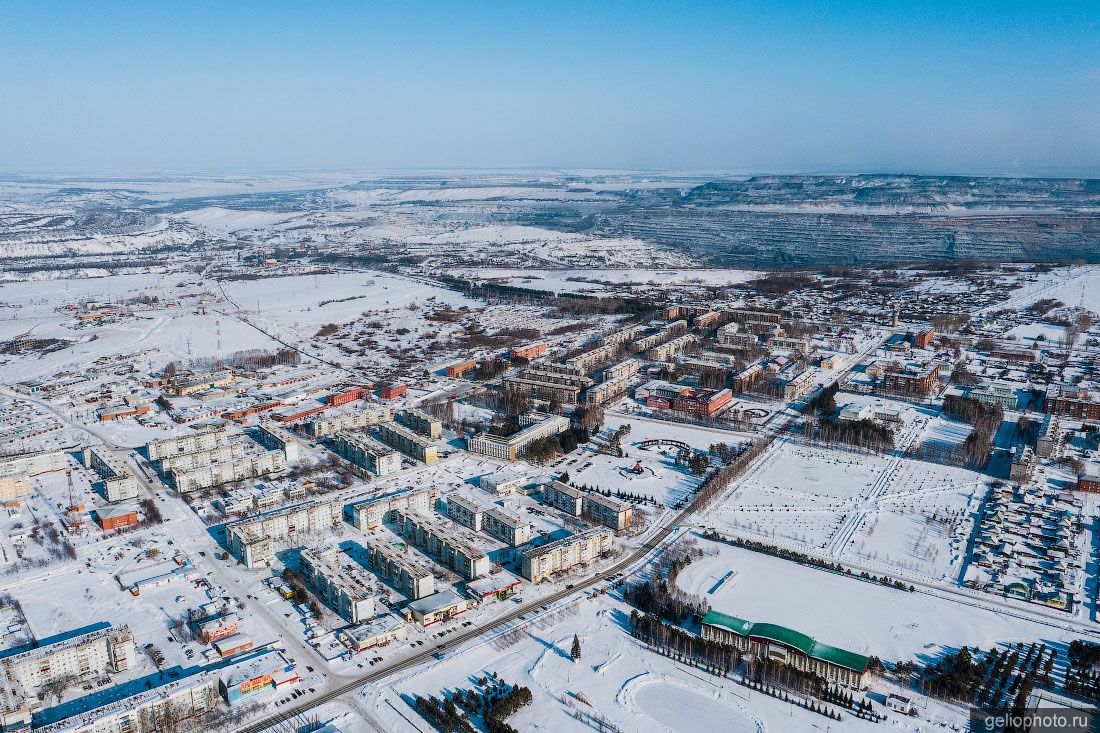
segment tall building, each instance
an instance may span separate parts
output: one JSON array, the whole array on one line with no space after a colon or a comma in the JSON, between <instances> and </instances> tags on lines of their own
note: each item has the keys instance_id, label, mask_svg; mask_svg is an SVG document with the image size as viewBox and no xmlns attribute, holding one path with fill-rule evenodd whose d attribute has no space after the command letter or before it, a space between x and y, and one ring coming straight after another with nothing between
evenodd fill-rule
<instances>
[{"instance_id":1,"label":"tall building","mask_svg":"<svg viewBox=\"0 0 1100 733\"><path fill-rule=\"evenodd\" d=\"M485 513L484 522L484 529L486 533L514 547L522 545L530 541L534 535L534 527L532 523L523 518L495 507Z\"/></svg>"},{"instance_id":2,"label":"tall building","mask_svg":"<svg viewBox=\"0 0 1100 733\"><path fill-rule=\"evenodd\" d=\"M371 575L363 568L345 555L336 546L303 549L300 554L300 569L304 578L316 591L319 597L349 623L357 624L368 620L375 615L374 588Z\"/></svg>"},{"instance_id":3,"label":"tall building","mask_svg":"<svg viewBox=\"0 0 1100 733\"><path fill-rule=\"evenodd\" d=\"M521 575L531 582L539 583L553 575L570 569L575 566L589 562L611 551L613 544L613 534L609 528L593 528L550 543L526 550L523 554L521 564Z\"/></svg>"},{"instance_id":4,"label":"tall building","mask_svg":"<svg viewBox=\"0 0 1100 733\"><path fill-rule=\"evenodd\" d=\"M328 531L342 522L342 502L307 502L226 524L227 545L231 553L248 568L254 568L269 562L275 557L275 542L287 540L294 542L303 536Z\"/></svg>"},{"instance_id":5,"label":"tall building","mask_svg":"<svg viewBox=\"0 0 1100 733\"><path fill-rule=\"evenodd\" d=\"M342 431L335 435L333 445L337 454L354 464L378 476L384 476L401 471L401 455L394 450L372 439L367 434Z\"/></svg>"},{"instance_id":6,"label":"tall building","mask_svg":"<svg viewBox=\"0 0 1100 733\"><path fill-rule=\"evenodd\" d=\"M409 457L427 464L431 464L438 460L437 446L431 439L420 435L405 427L391 421L378 427L378 435L383 442Z\"/></svg>"},{"instance_id":7,"label":"tall building","mask_svg":"<svg viewBox=\"0 0 1100 733\"><path fill-rule=\"evenodd\" d=\"M413 492L408 492L392 496L371 498L352 504L350 508L352 525L362 531L374 529L380 526L383 522L396 520L396 512L430 514L440 495L439 490L429 489Z\"/></svg>"}]
</instances>

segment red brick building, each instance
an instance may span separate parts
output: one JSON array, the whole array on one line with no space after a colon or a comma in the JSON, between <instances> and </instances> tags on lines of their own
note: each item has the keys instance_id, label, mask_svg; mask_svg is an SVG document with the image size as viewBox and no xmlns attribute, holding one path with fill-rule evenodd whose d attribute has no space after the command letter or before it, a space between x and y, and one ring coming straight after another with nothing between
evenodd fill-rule
<instances>
[{"instance_id":1,"label":"red brick building","mask_svg":"<svg viewBox=\"0 0 1100 733\"><path fill-rule=\"evenodd\" d=\"M456 378L461 377L473 370L477 367L477 362L472 360L465 361L450 365L445 368L445 373L447 377Z\"/></svg>"},{"instance_id":2,"label":"red brick building","mask_svg":"<svg viewBox=\"0 0 1100 733\"><path fill-rule=\"evenodd\" d=\"M339 406L362 398L364 388L360 386L344 387L338 388L325 397L325 402L330 406Z\"/></svg>"},{"instance_id":3,"label":"red brick building","mask_svg":"<svg viewBox=\"0 0 1100 733\"><path fill-rule=\"evenodd\" d=\"M913 338L913 344L914 348L925 349L929 347L935 334L934 329L930 328L925 331L915 334Z\"/></svg>"},{"instance_id":4,"label":"red brick building","mask_svg":"<svg viewBox=\"0 0 1100 733\"><path fill-rule=\"evenodd\" d=\"M408 389L406 385L392 385L394 386L385 387L380 390L380 396L384 399L393 399L406 394Z\"/></svg>"},{"instance_id":5,"label":"red brick building","mask_svg":"<svg viewBox=\"0 0 1100 733\"><path fill-rule=\"evenodd\" d=\"M1077 485L1077 490L1090 493L1100 493L1100 475L1093 475L1083 474L1078 476Z\"/></svg>"},{"instance_id":6,"label":"red brick building","mask_svg":"<svg viewBox=\"0 0 1100 733\"><path fill-rule=\"evenodd\" d=\"M1052 385L1047 391L1044 403L1044 411L1053 415L1071 417L1076 419L1093 421L1100 420L1100 392L1077 386L1064 386Z\"/></svg>"},{"instance_id":7,"label":"red brick building","mask_svg":"<svg viewBox=\"0 0 1100 733\"><path fill-rule=\"evenodd\" d=\"M106 531L134 525L138 523L138 514L136 510L131 508L108 508L96 511L97 521L101 528Z\"/></svg>"},{"instance_id":8,"label":"red brick building","mask_svg":"<svg viewBox=\"0 0 1100 733\"><path fill-rule=\"evenodd\" d=\"M546 343L537 343L521 347L512 348L510 352L510 358L516 358L533 359L548 354L548 347Z\"/></svg>"}]
</instances>

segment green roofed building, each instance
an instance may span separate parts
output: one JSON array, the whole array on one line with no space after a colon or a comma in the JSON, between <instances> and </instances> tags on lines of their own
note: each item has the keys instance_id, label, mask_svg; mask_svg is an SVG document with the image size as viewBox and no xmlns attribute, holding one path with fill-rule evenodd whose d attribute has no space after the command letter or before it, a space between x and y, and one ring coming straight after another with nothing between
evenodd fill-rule
<instances>
[{"instance_id":1,"label":"green roofed building","mask_svg":"<svg viewBox=\"0 0 1100 733\"><path fill-rule=\"evenodd\" d=\"M832 682L859 689L867 688L869 657L821 643L806 634L776 624L753 622L710 610L702 620L702 638L733 646L754 657L781 662L800 670L817 674Z\"/></svg>"}]
</instances>

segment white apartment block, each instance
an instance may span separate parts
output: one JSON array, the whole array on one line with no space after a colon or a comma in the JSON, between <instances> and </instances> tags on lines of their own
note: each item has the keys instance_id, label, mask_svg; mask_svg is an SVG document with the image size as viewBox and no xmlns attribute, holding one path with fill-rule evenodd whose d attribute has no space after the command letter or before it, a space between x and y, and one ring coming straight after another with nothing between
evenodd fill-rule
<instances>
[{"instance_id":1,"label":"white apartment block","mask_svg":"<svg viewBox=\"0 0 1100 733\"><path fill-rule=\"evenodd\" d=\"M36 733L160 733L171 730L182 730L184 721L207 713L219 705L219 673L215 671L204 671L134 695L36 729Z\"/></svg>"},{"instance_id":2,"label":"white apartment block","mask_svg":"<svg viewBox=\"0 0 1100 733\"><path fill-rule=\"evenodd\" d=\"M307 582L315 589L318 595L346 621L356 624L369 620L375 615L373 576L335 547L303 549L300 554L300 569Z\"/></svg>"},{"instance_id":3,"label":"white apartment block","mask_svg":"<svg viewBox=\"0 0 1100 733\"><path fill-rule=\"evenodd\" d=\"M647 357L655 361L667 361L698 341L697 337L692 334L685 334L663 344L658 345L648 350Z\"/></svg>"},{"instance_id":4,"label":"white apartment block","mask_svg":"<svg viewBox=\"0 0 1100 733\"><path fill-rule=\"evenodd\" d=\"M421 514L430 514L440 495L438 490L428 489L394 496L369 499L352 504L350 508L352 525L362 531L375 529L384 522L393 520L398 512Z\"/></svg>"},{"instance_id":5,"label":"white apartment block","mask_svg":"<svg viewBox=\"0 0 1100 733\"><path fill-rule=\"evenodd\" d=\"M602 378L604 382L610 382L622 379L628 379L635 376L639 371L641 363L637 358L629 358L616 364L604 368L601 373Z\"/></svg>"},{"instance_id":6,"label":"white apartment block","mask_svg":"<svg viewBox=\"0 0 1100 733\"><path fill-rule=\"evenodd\" d=\"M328 531L342 522L342 505L340 501L330 502L308 502L281 509L257 516L235 521L226 526L227 542L230 552L247 567L252 568L266 563L274 557L274 543L285 540L292 541L301 536Z\"/></svg>"},{"instance_id":7,"label":"white apartment block","mask_svg":"<svg viewBox=\"0 0 1100 733\"><path fill-rule=\"evenodd\" d=\"M436 440L442 439L443 427L442 421L427 413L422 410L414 408L398 411L397 418L402 425L420 434Z\"/></svg>"},{"instance_id":8,"label":"white apartment block","mask_svg":"<svg viewBox=\"0 0 1100 733\"><path fill-rule=\"evenodd\" d=\"M152 461L153 468L162 476L166 476L170 471L179 470L188 470L215 463L229 462L243 458L247 452L245 444L241 442L233 442L228 444L209 449L171 455Z\"/></svg>"},{"instance_id":9,"label":"white apartment block","mask_svg":"<svg viewBox=\"0 0 1100 733\"><path fill-rule=\"evenodd\" d=\"M152 441L146 445L148 460L153 461L167 456L203 450L207 450L230 443L230 436L226 428L208 430L189 433L185 435Z\"/></svg>"},{"instance_id":10,"label":"white apartment block","mask_svg":"<svg viewBox=\"0 0 1100 733\"><path fill-rule=\"evenodd\" d=\"M386 444L411 458L430 464L438 460L437 446L431 439L420 435L405 427L393 422L381 424L378 429L379 438Z\"/></svg>"},{"instance_id":11,"label":"white apartment block","mask_svg":"<svg viewBox=\"0 0 1100 733\"><path fill-rule=\"evenodd\" d=\"M457 495L448 496L447 505L447 515L453 521L475 531L482 531L486 509L476 502Z\"/></svg>"},{"instance_id":12,"label":"white apartment block","mask_svg":"<svg viewBox=\"0 0 1100 733\"><path fill-rule=\"evenodd\" d=\"M20 699L26 700L38 694L45 685L67 678L83 681L105 674L123 672L136 664L136 648L132 634L127 625L109 627L86 633L14 655L0 661L0 685L4 686L8 701L4 706L10 708L18 707Z\"/></svg>"},{"instance_id":13,"label":"white apartment block","mask_svg":"<svg viewBox=\"0 0 1100 733\"><path fill-rule=\"evenodd\" d=\"M581 516L585 492L557 480L553 480L543 485L542 490L542 499L543 503L573 516Z\"/></svg>"},{"instance_id":14,"label":"white apartment block","mask_svg":"<svg viewBox=\"0 0 1100 733\"><path fill-rule=\"evenodd\" d=\"M586 493L583 499L582 514L616 531L622 531L631 525L633 517L633 509L629 503L610 497L595 493Z\"/></svg>"},{"instance_id":15,"label":"white apartment block","mask_svg":"<svg viewBox=\"0 0 1100 733\"><path fill-rule=\"evenodd\" d=\"M111 502L123 501L137 497L139 493L139 487L136 479L122 461L106 446L96 446L85 449L85 459L88 466L94 470L103 480L105 497Z\"/></svg>"},{"instance_id":16,"label":"white apartment block","mask_svg":"<svg viewBox=\"0 0 1100 733\"><path fill-rule=\"evenodd\" d=\"M735 346L734 339L740 329L740 325L734 321L721 327L717 331L717 340L720 345L727 346Z\"/></svg>"},{"instance_id":17,"label":"white apartment block","mask_svg":"<svg viewBox=\"0 0 1100 733\"><path fill-rule=\"evenodd\" d=\"M32 477L39 474L60 470L64 470L67 466L66 452L45 450L15 455L11 455L0 458L0 475L9 475L19 473L24 473Z\"/></svg>"},{"instance_id":18,"label":"white apartment block","mask_svg":"<svg viewBox=\"0 0 1100 733\"><path fill-rule=\"evenodd\" d=\"M381 578L409 598L414 600L435 594L435 579L431 572L409 555L401 552L395 547L376 537L372 537L368 539L369 561L370 568Z\"/></svg>"},{"instance_id":19,"label":"white apartment block","mask_svg":"<svg viewBox=\"0 0 1100 733\"><path fill-rule=\"evenodd\" d=\"M189 469L172 470L168 473L177 491L182 494L231 482L264 476L280 472L286 468L284 452L276 450L269 450L258 453L249 453L240 458L199 466Z\"/></svg>"},{"instance_id":20,"label":"white apartment block","mask_svg":"<svg viewBox=\"0 0 1100 733\"><path fill-rule=\"evenodd\" d=\"M391 408L383 407L374 407L367 409L362 409L331 415L319 416L307 423L307 430L313 437L323 437L336 434L342 431L360 429L382 424L393 420L393 412Z\"/></svg>"},{"instance_id":21,"label":"white apartment block","mask_svg":"<svg viewBox=\"0 0 1100 733\"><path fill-rule=\"evenodd\" d=\"M586 563L612 550L613 534L609 528L593 528L524 552L521 565L521 575L531 582L538 583L557 573L565 571L577 565Z\"/></svg>"},{"instance_id":22,"label":"white apartment block","mask_svg":"<svg viewBox=\"0 0 1100 733\"><path fill-rule=\"evenodd\" d=\"M394 450L372 439L367 434L341 431L334 437L334 447L338 455L358 466L378 476L384 476L400 471L401 467L401 455Z\"/></svg>"},{"instance_id":23,"label":"white apartment block","mask_svg":"<svg viewBox=\"0 0 1100 733\"><path fill-rule=\"evenodd\" d=\"M427 554L468 580L474 580L489 574L492 565L486 553L480 549L473 537L464 536L457 531L444 525L430 516L398 512L398 533Z\"/></svg>"},{"instance_id":24,"label":"white apartment block","mask_svg":"<svg viewBox=\"0 0 1100 733\"><path fill-rule=\"evenodd\" d=\"M532 523L518 516L498 508L493 508L485 513L484 522L484 530L490 535L513 547L517 547L530 541L534 535L534 527Z\"/></svg>"},{"instance_id":25,"label":"white apartment block","mask_svg":"<svg viewBox=\"0 0 1100 733\"><path fill-rule=\"evenodd\" d=\"M287 463L299 460L299 440L285 428L278 424L270 421L262 421L256 431L256 441L261 445L270 450L281 450Z\"/></svg>"}]
</instances>

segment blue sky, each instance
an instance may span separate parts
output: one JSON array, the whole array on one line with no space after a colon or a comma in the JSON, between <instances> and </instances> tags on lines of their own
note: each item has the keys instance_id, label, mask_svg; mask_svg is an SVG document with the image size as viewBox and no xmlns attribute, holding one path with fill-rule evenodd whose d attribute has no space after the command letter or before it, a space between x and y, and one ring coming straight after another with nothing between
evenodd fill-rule
<instances>
[{"instance_id":1,"label":"blue sky","mask_svg":"<svg viewBox=\"0 0 1100 733\"><path fill-rule=\"evenodd\" d=\"M36 171L358 169L539 166L756 172L865 170L996 174L1100 174L1100 3L925 2L523 3L406 3L0 2L0 171Z\"/></svg>"}]
</instances>

